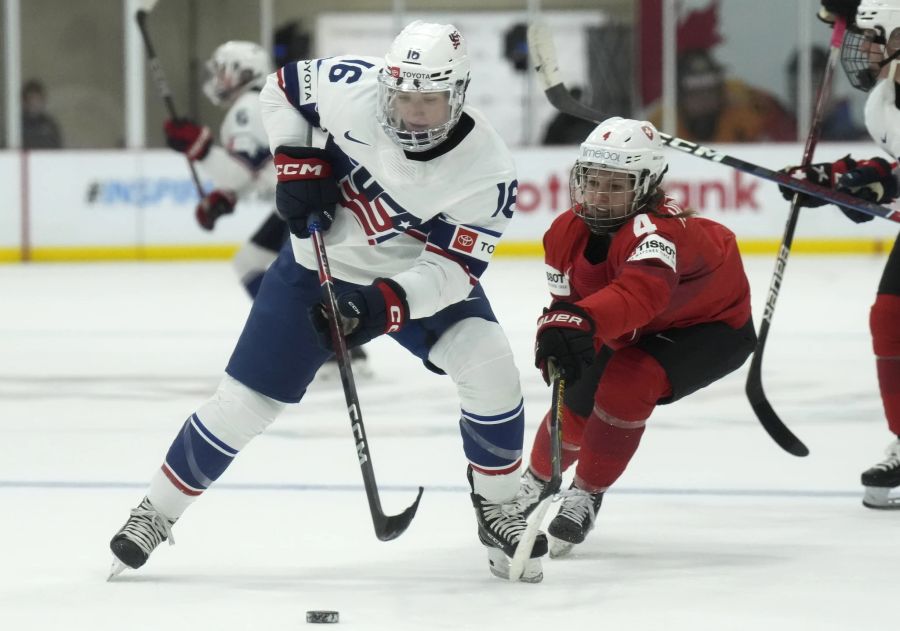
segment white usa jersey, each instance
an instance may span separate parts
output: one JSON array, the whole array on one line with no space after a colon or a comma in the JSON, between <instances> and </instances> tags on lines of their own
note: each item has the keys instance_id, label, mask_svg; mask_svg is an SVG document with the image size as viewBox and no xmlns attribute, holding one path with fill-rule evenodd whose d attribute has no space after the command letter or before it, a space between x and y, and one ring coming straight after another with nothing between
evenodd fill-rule
<instances>
[{"instance_id":1,"label":"white usa jersey","mask_svg":"<svg viewBox=\"0 0 900 631\"><path fill-rule=\"evenodd\" d=\"M377 75L384 61L378 58L345 56L290 63L271 76L261 95L265 123L272 151L279 145L304 145L309 124L327 133L325 145L338 182L340 197L333 224L325 236L331 270L336 278L364 285L379 277L391 277L405 289L412 319L425 317L466 298L486 268L502 234L513 214L517 184L512 157L500 137L477 111L465 106L461 119L447 139L429 151L407 154L384 133L376 119ZM296 261L314 271L317 267L312 242L291 237Z\"/></svg>"},{"instance_id":2,"label":"white usa jersey","mask_svg":"<svg viewBox=\"0 0 900 631\"><path fill-rule=\"evenodd\" d=\"M870 135L877 144L894 159L900 158L900 111L896 105L895 84L893 80L887 79L881 79L867 97L865 108L865 124Z\"/></svg>"},{"instance_id":3,"label":"white usa jersey","mask_svg":"<svg viewBox=\"0 0 900 631\"><path fill-rule=\"evenodd\" d=\"M226 113L220 129L220 144L212 146L208 155L200 163L203 177L212 180L215 188L235 191L241 197L254 193L269 199L273 198L276 179L267 136L263 125L258 91L250 90L239 96Z\"/></svg>"}]
</instances>

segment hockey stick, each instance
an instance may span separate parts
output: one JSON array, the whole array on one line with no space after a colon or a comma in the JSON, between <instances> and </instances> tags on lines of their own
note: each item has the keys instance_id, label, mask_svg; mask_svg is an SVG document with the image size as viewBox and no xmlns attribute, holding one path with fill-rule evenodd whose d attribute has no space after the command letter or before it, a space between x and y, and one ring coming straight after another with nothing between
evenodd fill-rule
<instances>
[{"instance_id":1,"label":"hockey stick","mask_svg":"<svg viewBox=\"0 0 900 631\"><path fill-rule=\"evenodd\" d=\"M158 91L172 119L179 119L166 76L153 46L147 26L147 19L149 11L157 4L158 0L143 0L143 8L136 11L135 17L145 46L149 68ZM204 195L203 189L194 164L192 160L186 156L191 175L199 197L203 199Z\"/></svg>"},{"instance_id":2,"label":"hockey stick","mask_svg":"<svg viewBox=\"0 0 900 631\"><path fill-rule=\"evenodd\" d=\"M314 216L309 224L309 230L316 255L320 282L324 296L329 323L332 344L334 348L356 447L359 463L376 536L380 541L389 541L399 536L407 529L415 515L424 489L420 485L415 502L398 515L386 515L382 508L357 393L351 367L351 360L341 328L334 287L323 239L318 223Z\"/></svg>"},{"instance_id":3,"label":"hockey stick","mask_svg":"<svg viewBox=\"0 0 900 631\"><path fill-rule=\"evenodd\" d=\"M793 455L802 457L808 455L809 450L786 426L774 410L763 389L761 370L764 351L785 268L789 257L800 209L800 194L795 194L791 204L790 211L776 261L762 320L760 326L756 348L752 358L745 389L749 401L761 424L778 445ZM817 96L811 127L808 134L801 165L804 169L812 163L813 154L819 137L834 68L839 56L846 25L844 17L838 17L833 28L829 55Z\"/></svg>"},{"instance_id":4,"label":"hockey stick","mask_svg":"<svg viewBox=\"0 0 900 631\"><path fill-rule=\"evenodd\" d=\"M807 181L795 178L783 172L771 170L742 160L705 146L660 132L660 137L665 145L683 152L709 161L718 163L766 180L774 182L796 192L804 193L835 205L852 209L867 214L900 223L900 211L861 199L851 194L842 192ZM600 111L586 106L572 96L561 79L551 32L544 24L532 24L528 30L528 42L535 68L544 86L544 92L550 103L559 111L582 119L598 123L608 117Z\"/></svg>"},{"instance_id":5,"label":"hockey stick","mask_svg":"<svg viewBox=\"0 0 900 631\"><path fill-rule=\"evenodd\" d=\"M527 519L527 526L520 539L510 564L509 581L518 581L524 572L526 563L530 558L535 541L544 518L562 483L561 454L563 402L565 387L565 380L560 374L554 362L550 362L549 368L552 379L552 398L549 425L551 437L551 477L540 494L538 502Z\"/></svg>"}]
</instances>

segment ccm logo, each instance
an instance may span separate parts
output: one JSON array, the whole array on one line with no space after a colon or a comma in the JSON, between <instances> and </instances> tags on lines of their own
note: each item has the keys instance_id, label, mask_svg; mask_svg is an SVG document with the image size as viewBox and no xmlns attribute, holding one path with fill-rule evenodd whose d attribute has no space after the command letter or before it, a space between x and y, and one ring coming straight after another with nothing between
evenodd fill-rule
<instances>
[{"instance_id":1,"label":"ccm logo","mask_svg":"<svg viewBox=\"0 0 900 631\"><path fill-rule=\"evenodd\" d=\"M276 164L276 173L278 177L294 177L301 178L305 176L311 176L317 178L325 176L326 165L321 162L316 164L306 162L302 163Z\"/></svg>"},{"instance_id":2,"label":"ccm logo","mask_svg":"<svg viewBox=\"0 0 900 631\"><path fill-rule=\"evenodd\" d=\"M401 308L398 306L391 306L388 313L389 317L389 325L385 333L390 333L398 331L402 323L403 315Z\"/></svg>"},{"instance_id":3,"label":"ccm logo","mask_svg":"<svg viewBox=\"0 0 900 631\"><path fill-rule=\"evenodd\" d=\"M552 323L566 323L579 326L585 322L582 317L577 316L565 313L551 313L540 318L538 322L539 326Z\"/></svg>"}]
</instances>

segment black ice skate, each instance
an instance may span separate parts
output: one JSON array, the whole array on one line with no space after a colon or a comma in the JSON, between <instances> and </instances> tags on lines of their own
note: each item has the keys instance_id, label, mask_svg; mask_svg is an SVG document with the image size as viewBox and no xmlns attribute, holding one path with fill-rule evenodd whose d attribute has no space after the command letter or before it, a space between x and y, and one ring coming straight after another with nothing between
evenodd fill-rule
<instances>
[{"instance_id":1,"label":"black ice skate","mask_svg":"<svg viewBox=\"0 0 900 631\"><path fill-rule=\"evenodd\" d=\"M551 537L550 544L550 558L557 558L568 554L575 545L583 542L589 532L594 526L595 520L603 499L603 492L592 493L576 488L573 482L568 491L562 492L563 501L557 516L552 520L548 528L548 533Z\"/></svg>"},{"instance_id":2,"label":"black ice skate","mask_svg":"<svg viewBox=\"0 0 900 631\"><path fill-rule=\"evenodd\" d=\"M508 580L510 559L514 554L519 541L527 525L525 517L521 512L515 499L508 503L492 503L473 491L470 495L475 509L478 526L479 539L487 549L490 569L495 576ZM532 583L540 582L543 577L540 557L546 554L548 549L546 536L542 533L536 537L531 553L531 557L526 563L520 581ZM471 469L469 475L470 486L473 486Z\"/></svg>"},{"instance_id":3,"label":"black ice skate","mask_svg":"<svg viewBox=\"0 0 900 631\"><path fill-rule=\"evenodd\" d=\"M900 509L900 495L891 496L891 490L900 486L900 437L888 446L885 459L865 471L861 476L861 481L865 488L863 502L864 506L875 509Z\"/></svg>"},{"instance_id":4,"label":"black ice skate","mask_svg":"<svg viewBox=\"0 0 900 631\"><path fill-rule=\"evenodd\" d=\"M147 560L151 552L162 542L168 540L170 545L174 544L171 528L176 520L169 520L157 511L147 497L144 497L139 506L133 509L128 520L112 539L109 547L115 556L108 580L119 574L127 567L134 569L140 568Z\"/></svg>"}]
</instances>

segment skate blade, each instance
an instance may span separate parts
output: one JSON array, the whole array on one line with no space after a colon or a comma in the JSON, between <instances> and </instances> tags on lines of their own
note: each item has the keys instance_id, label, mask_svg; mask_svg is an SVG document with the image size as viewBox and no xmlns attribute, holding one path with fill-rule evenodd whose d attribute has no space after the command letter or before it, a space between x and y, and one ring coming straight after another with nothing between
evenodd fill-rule
<instances>
[{"instance_id":1,"label":"skate blade","mask_svg":"<svg viewBox=\"0 0 900 631\"><path fill-rule=\"evenodd\" d=\"M553 559L565 557L571 552L575 545L573 543L561 540L551 536L548 536L549 548L549 556Z\"/></svg>"},{"instance_id":2,"label":"skate blade","mask_svg":"<svg viewBox=\"0 0 900 631\"><path fill-rule=\"evenodd\" d=\"M900 496L895 495L891 495L892 488L884 487L865 487L865 494L862 502L865 507L880 510L900 510Z\"/></svg>"},{"instance_id":3,"label":"skate blade","mask_svg":"<svg viewBox=\"0 0 900 631\"><path fill-rule=\"evenodd\" d=\"M491 573L495 576L504 580L510 580L510 559L500 550L496 548L487 548L488 552L489 566ZM526 560L522 574L518 581L528 583L540 583L543 579L542 565L540 558Z\"/></svg>"},{"instance_id":4,"label":"skate blade","mask_svg":"<svg viewBox=\"0 0 900 631\"><path fill-rule=\"evenodd\" d=\"M107 578L107 582L109 582L124 571L128 567L118 559L114 558Z\"/></svg>"}]
</instances>

